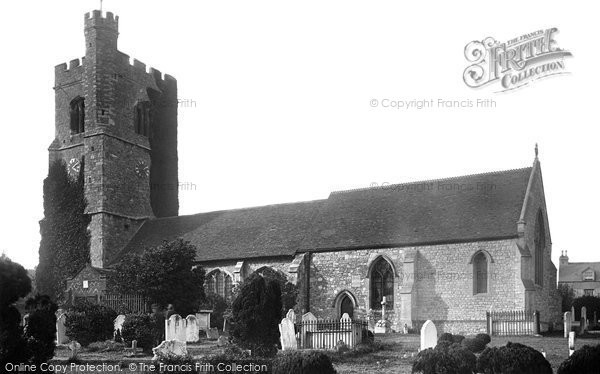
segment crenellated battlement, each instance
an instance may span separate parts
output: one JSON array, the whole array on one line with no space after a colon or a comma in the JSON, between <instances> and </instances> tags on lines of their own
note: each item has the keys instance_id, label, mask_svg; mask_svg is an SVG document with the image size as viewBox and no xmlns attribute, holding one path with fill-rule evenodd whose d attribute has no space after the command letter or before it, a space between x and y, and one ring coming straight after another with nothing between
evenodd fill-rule
<instances>
[{"instance_id":1,"label":"crenellated battlement","mask_svg":"<svg viewBox=\"0 0 600 374\"><path fill-rule=\"evenodd\" d=\"M157 82L162 81L169 81L176 82L176 79L172 76L168 74L164 74L159 70L153 67L149 67L144 63L134 58L132 58L128 55L124 53L119 51L120 65L128 65L137 71L142 72L153 77Z\"/></svg>"},{"instance_id":2,"label":"crenellated battlement","mask_svg":"<svg viewBox=\"0 0 600 374\"><path fill-rule=\"evenodd\" d=\"M89 12L84 15L84 20L85 28L100 27L112 29L118 32L118 25L119 17L114 15L112 12L107 12L104 17L100 10L95 10L90 13Z\"/></svg>"},{"instance_id":3,"label":"crenellated battlement","mask_svg":"<svg viewBox=\"0 0 600 374\"><path fill-rule=\"evenodd\" d=\"M83 74L83 69L84 69L83 65L85 61L85 57L74 59L66 63L59 64L55 66L55 75L57 82L64 79L69 79L75 76Z\"/></svg>"}]
</instances>

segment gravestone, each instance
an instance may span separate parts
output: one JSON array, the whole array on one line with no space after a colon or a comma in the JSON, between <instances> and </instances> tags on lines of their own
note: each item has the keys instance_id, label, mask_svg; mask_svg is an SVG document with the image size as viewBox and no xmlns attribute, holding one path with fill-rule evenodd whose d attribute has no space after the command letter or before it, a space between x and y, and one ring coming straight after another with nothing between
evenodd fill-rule
<instances>
[{"instance_id":1,"label":"gravestone","mask_svg":"<svg viewBox=\"0 0 600 374\"><path fill-rule=\"evenodd\" d=\"M175 340L165 340L158 346L152 349L154 356L151 360L157 360L161 357L171 356L180 357L187 356L187 349L186 342Z\"/></svg>"},{"instance_id":2,"label":"gravestone","mask_svg":"<svg viewBox=\"0 0 600 374\"><path fill-rule=\"evenodd\" d=\"M68 346L71 352L70 358L72 359L76 358L78 353L81 349L81 344L76 341L72 341Z\"/></svg>"},{"instance_id":3,"label":"gravestone","mask_svg":"<svg viewBox=\"0 0 600 374\"><path fill-rule=\"evenodd\" d=\"M199 330L197 320L195 316L193 315L188 315L186 318L186 342L197 342L199 339Z\"/></svg>"},{"instance_id":4,"label":"gravestone","mask_svg":"<svg viewBox=\"0 0 600 374\"><path fill-rule=\"evenodd\" d=\"M302 325L300 333L301 344L301 348L308 348L312 346L312 341L308 343L307 332L313 332L317 330L317 319L312 312L308 312L303 315L301 320Z\"/></svg>"},{"instance_id":5,"label":"gravestone","mask_svg":"<svg viewBox=\"0 0 600 374\"><path fill-rule=\"evenodd\" d=\"M420 335L421 340L420 349L421 351L430 348L434 348L437 344L438 337L437 333L437 329L432 321L428 319L425 323L421 329L421 337Z\"/></svg>"},{"instance_id":6,"label":"gravestone","mask_svg":"<svg viewBox=\"0 0 600 374\"><path fill-rule=\"evenodd\" d=\"M294 323L296 322L296 315L294 310L292 309L291 309L287 312L286 317Z\"/></svg>"},{"instance_id":7,"label":"gravestone","mask_svg":"<svg viewBox=\"0 0 600 374\"><path fill-rule=\"evenodd\" d=\"M197 322L199 330L205 331L209 329L210 327L210 317L213 310L200 310L196 315Z\"/></svg>"},{"instance_id":8,"label":"gravestone","mask_svg":"<svg viewBox=\"0 0 600 374\"><path fill-rule=\"evenodd\" d=\"M131 357L135 357L143 351L140 347L139 349L137 345L137 340L132 340L132 344L131 348L125 348L126 356Z\"/></svg>"},{"instance_id":9,"label":"gravestone","mask_svg":"<svg viewBox=\"0 0 600 374\"><path fill-rule=\"evenodd\" d=\"M564 338L568 338L570 333L572 329L572 321L571 312L565 312L564 315Z\"/></svg>"},{"instance_id":10,"label":"gravestone","mask_svg":"<svg viewBox=\"0 0 600 374\"><path fill-rule=\"evenodd\" d=\"M408 325L405 323L403 327L403 334L407 334L409 333L408 329Z\"/></svg>"},{"instance_id":11,"label":"gravestone","mask_svg":"<svg viewBox=\"0 0 600 374\"><path fill-rule=\"evenodd\" d=\"M587 329L587 309L584 305L581 310L581 322L580 320L581 331L582 335Z\"/></svg>"},{"instance_id":12,"label":"gravestone","mask_svg":"<svg viewBox=\"0 0 600 374\"><path fill-rule=\"evenodd\" d=\"M219 333L218 328L214 327L216 328L208 328L210 329L206 330L207 338L210 340L217 340L219 337Z\"/></svg>"},{"instance_id":13,"label":"gravestone","mask_svg":"<svg viewBox=\"0 0 600 374\"><path fill-rule=\"evenodd\" d=\"M568 344L569 348L569 356L571 356L575 351L575 332L570 332L569 335L569 340Z\"/></svg>"},{"instance_id":14,"label":"gravestone","mask_svg":"<svg viewBox=\"0 0 600 374\"><path fill-rule=\"evenodd\" d=\"M228 319L226 318L224 318L223 329L223 333L227 335L230 329L230 323Z\"/></svg>"},{"instance_id":15,"label":"gravestone","mask_svg":"<svg viewBox=\"0 0 600 374\"><path fill-rule=\"evenodd\" d=\"M57 317L56 327L57 345L65 344L69 341L66 335L66 325L65 327L66 319L66 314L62 314Z\"/></svg>"},{"instance_id":16,"label":"gravestone","mask_svg":"<svg viewBox=\"0 0 600 374\"><path fill-rule=\"evenodd\" d=\"M174 314L166 321L165 340L177 340L185 342L186 340L186 320L181 318L180 314Z\"/></svg>"},{"instance_id":17,"label":"gravestone","mask_svg":"<svg viewBox=\"0 0 600 374\"><path fill-rule=\"evenodd\" d=\"M384 295L382 302L381 300L382 310L381 319L376 323L375 328L375 333L378 334L384 334L389 332L389 323L387 320L386 311L387 299Z\"/></svg>"},{"instance_id":18,"label":"gravestone","mask_svg":"<svg viewBox=\"0 0 600 374\"><path fill-rule=\"evenodd\" d=\"M121 335L121 341L122 339L122 330L123 324L126 318L125 315L120 314L116 317L113 323L114 323L113 340L117 340L116 339L118 333L120 337Z\"/></svg>"},{"instance_id":19,"label":"gravestone","mask_svg":"<svg viewBox=\"0 0 600 374\"><path fill-rule=\"evenodd\" d=\"M575 320L575 308L573 305L571 311L572 322L576 321Z\"/></svg>"},{"instance_id":20,"label":"gravestone","mask_svg":"<svg viewBox=\"0 0 600 374\"><path fill-rule=\"evenodd\" d=\"M295 335L295 330L293 321L286 317L282 319L279 325L280 338L281 346L283 351L290 350L297 350L297 341Z\"/></svg>"}]
</instances>

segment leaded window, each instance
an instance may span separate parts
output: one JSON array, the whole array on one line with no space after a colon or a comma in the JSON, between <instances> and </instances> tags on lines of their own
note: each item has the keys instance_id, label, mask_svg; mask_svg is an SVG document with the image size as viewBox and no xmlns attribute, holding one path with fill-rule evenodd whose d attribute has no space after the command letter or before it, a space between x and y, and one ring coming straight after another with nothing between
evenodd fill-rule
<instances>
[{"instance_id":1,"label":"leaded window","mask_svg":"<svg viewBox=\"0 0 600 374\"><path fill-rule=\"evenodd\" d=\"M390 308L393 307L394 295L394 272L389 262L382 258L380 258L373 266L371 273L371 277L370 281L371 285L371 309L381 309L382 307L381 303L385 295L386 299L386 308Z\"/></svg>"}]
</instances>

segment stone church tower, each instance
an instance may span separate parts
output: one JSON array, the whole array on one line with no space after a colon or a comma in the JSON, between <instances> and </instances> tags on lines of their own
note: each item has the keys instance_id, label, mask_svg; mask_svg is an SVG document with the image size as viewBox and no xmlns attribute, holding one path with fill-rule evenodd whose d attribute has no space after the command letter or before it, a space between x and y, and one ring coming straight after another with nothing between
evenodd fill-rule
<instances>
[{"instance_id":1,"label":"stone church tower","mask_svg":"<svg viewBox=\"0 0 600 374\"><path fill-rule=\"evenodd\" d=\"M150 67L147 72L146 65L134 59L131 65L129 56L117 50L118 18L109 12L104 16L100 10L84 16L85 57L55 67L55 138L49 149L50 163L62 159L66 164L69 173L73 178L84 172L85 194L88 204L86 213L92 217L88 228L91 235L90 252L91 266L102 269L124 248L146 219L178 215L177 96L177 83L174 78Z\"/></svg>"}]
</instances>

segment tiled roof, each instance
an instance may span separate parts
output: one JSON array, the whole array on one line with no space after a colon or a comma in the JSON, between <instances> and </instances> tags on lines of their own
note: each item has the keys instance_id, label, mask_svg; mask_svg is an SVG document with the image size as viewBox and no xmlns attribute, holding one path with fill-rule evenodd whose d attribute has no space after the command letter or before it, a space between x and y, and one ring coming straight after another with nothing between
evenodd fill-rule
<instances>
[{"instance_id":1,"label":"tiled roof","mask_svg":"<svg viewBox=\"0 0 600 374\"><path fill-rule=\"evenodd\" d=\"M147 247L159 245L164 240L173 240L179 237L189 241L198 248L198 261L281 256L293 256L310 227L324 199L306 202L272 205L250 208L212 212L193 215L157 219L146 221L123 252L140 251Z\"/></svg>"},{"instance_id":2,"label":"tiled roof","mask_svg":"<svg viewBox=\"0 0 600 374\"><path fill-rule=\"evenodd\" d=\"M532 168L521 169L402 184L373 188L336 192L330 195L313 226L311 234L306 236L301 249L323 249L380 246L400 246L430 243L442 243L517 236L516 223L519 218Z\"/></svg>"},{"instance_id":3,"label":"tiled roof","mask_svg":"<svg viewBox=\"0 0 600 374\"><path fill-rule=\"evenodd\" d=\"M532 168L513 170L347 191L333 192L329 199L205 213L194 215L150 220L144 223L124 252L141 251L146 247L159 245L163 241L181 237L198 247L198 261L279 256L291 256L298 252L364 247L402 246L430 243L444 243L514 237L517 235L517 225Z\"/></svg>"},{"instance_id":4,"label":"tiled roof","mask_svg":"<svg viewBox=\"0 0 600 374\"><path fill-rule=\"evenodd\" d=\"M596 281L600 281L600 262L582 262L580 263L571 263L564 265L560 265L559 270L559 282L579 282L583 281L583 272L590 268L594 270L595 272Z\"/></svg>"}]
</instances>

